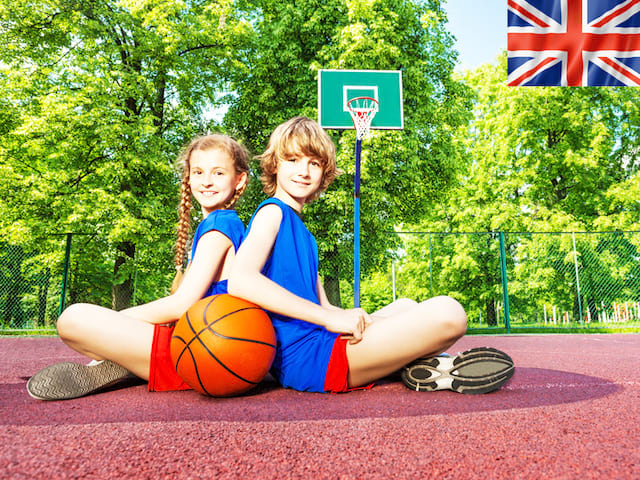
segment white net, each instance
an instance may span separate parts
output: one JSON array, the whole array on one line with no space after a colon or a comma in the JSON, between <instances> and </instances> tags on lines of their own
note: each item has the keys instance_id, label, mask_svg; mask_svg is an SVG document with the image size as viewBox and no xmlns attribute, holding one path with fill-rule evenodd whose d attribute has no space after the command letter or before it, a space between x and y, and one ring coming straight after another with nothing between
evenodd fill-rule
<instances>
[{"instance_id":1,"label":"white net","mask_svg":"<svg viewBox=\"0 0 640 480\"><path fill-rule=\"evenodd\" d=\"M370 131L371 123L375 115L378 111L378 101L370 97L357 97L350 100L347 105L356 130L357 139L361 139L368 135Z\"/></svg>"}]
</instances>

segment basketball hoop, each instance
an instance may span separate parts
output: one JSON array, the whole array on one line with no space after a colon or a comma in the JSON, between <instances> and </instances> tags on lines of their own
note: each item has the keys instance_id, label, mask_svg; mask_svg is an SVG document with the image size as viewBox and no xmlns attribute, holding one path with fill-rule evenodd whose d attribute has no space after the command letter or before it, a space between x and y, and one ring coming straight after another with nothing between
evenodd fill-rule
<instances>
[{"instance_id":1,"label":"basketball hoop","mask_svg":"<svg viewBox=\"0 0 640 480\"><path fill-rule=\"evenodd\" d=\"M372 120L378 111L378 102L376 99L369 97L355 97L347 102L347 106L357 133L357 139L360 140L369 134Z\"/></svg>"}]
</instances>

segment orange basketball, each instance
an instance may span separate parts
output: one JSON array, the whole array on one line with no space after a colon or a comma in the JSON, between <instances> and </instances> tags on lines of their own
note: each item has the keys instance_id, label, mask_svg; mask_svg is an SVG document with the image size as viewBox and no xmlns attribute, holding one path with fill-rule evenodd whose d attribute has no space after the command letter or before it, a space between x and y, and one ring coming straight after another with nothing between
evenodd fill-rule
<instances>
[{"instance_id":1,"label":"orange basketball","mask_svg":"<svg viewBox=\"0 0 640 480\"><path fill-rule=\"evenodd\" d=\"M274 359L276 348L275 332L267 313L256 305L225 293L204 298L194 304L178 321L173 333L170 347L172 360L178 374L189 386L203 394L214 396L231 396L243 393L255 386L265 377Z\"/></svg>"}]
</instances>

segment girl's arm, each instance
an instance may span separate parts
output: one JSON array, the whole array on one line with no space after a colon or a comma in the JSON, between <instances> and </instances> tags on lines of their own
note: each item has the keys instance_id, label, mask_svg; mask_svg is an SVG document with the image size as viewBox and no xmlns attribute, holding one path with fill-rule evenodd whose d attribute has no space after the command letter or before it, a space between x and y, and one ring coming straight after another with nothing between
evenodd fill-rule
<instances>
[{"instance_id":1,"label":"girl's arm","mask_svg":"<svg viewBox=\"0 0 640 480\"><path fill-rule=\"evenodd\" d=\"M201 236L198 242L194 256L181 284L175 293L143 305L132 307L121 312L142 319L150 323L159 324L172 322L180 318L188 308L201 298L213 281L218 279L228 252L232 245L231 240L219 231L213 230Z\"/></svg>"},{"instance_id":2,"label":"girl's arm","mask_svg":"<svg viewBox=\"0 0 640 480\"><path fill-rule=\"evenodd\" d=\"M270 311L324 326L327 330L352 336L354 341L359 341L365 326L369 321L368 316L363 310L358 309L354 310L330 309L297 296L271 280L261 273L274 245L283 213L277 205L266 205L260 209L254 218L249 232L238 251L229 277L228 288L230 294L246 299Z\"/></svg>"}]
</instances>

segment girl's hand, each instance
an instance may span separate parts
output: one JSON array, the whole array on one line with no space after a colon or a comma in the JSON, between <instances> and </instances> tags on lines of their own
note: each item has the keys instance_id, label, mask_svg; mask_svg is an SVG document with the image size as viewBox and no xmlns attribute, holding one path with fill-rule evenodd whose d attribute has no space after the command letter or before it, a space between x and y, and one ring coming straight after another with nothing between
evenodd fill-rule
<instances>
[{"instance_id":1,"label":"girl's hand","mask_svg":"<svg viewBox=\"0 0 640 480\"><path fill-rule=\"evenodd\" d=\"M340 309L327 309L327 314L325 328L329 331L342 334L342 338L349 338L349 343L354 344L362 341L362 335L367 326L371 324L372 320L369 314L364 310L360 308L346 310Z\"/></svg>"}]
</instances>

